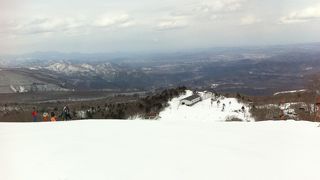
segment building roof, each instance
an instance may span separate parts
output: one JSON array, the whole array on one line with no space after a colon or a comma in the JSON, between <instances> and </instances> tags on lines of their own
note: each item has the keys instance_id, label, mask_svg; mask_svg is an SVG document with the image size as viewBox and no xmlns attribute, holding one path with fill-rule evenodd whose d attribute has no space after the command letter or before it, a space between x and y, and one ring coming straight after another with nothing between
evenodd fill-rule
<instances>
[{"instance_id":1,"label":"building roof","mask_svg":"<svg viewBox=\"0 0 320 180\"><path fill-rule=\"evenodd\" d=\"M192 95L188 97L187 97L181 100L186 100L191 101L197 98L201 98L200 97L199 95Z\"/></svg>"}]
</instances>

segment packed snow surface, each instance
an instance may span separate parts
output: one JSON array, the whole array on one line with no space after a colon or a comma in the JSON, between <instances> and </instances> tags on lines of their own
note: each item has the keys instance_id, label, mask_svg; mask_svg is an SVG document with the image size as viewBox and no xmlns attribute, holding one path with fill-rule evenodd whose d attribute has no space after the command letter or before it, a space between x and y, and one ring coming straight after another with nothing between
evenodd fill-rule
<instances>
[{"instance_id":1,"label":"packed snow surface","mask_svg":"<svg viewBox=\"0 0 320 180\"><path fill-rule=\"evenodd\" d=\"M320 130L316 124L307 122L239 122L233 123L201 122L187 122L183 123L175 121L111 121L85 121L46 123L30 123L26 124L10 123L0 123L0 170L0 180L86 180L90 179L99 180L111 179L116 180L156 180L174 180L178 179L191 180L205 179L242 180L299 180L303 179L318 180L320 176L318 169L320 165Z\"/></svg>"},{"instance_id":2,"label":"packed snow surface","mask_svg":"<svg viewBox=\"0 0 320 180\"><path fill-rule=\"evenodd\" d=\"M0 123L0 180L129 180L266 180L319 180L320 153L320 130L317 123L298 121L235 122L223 122L224 116L233 109L232 104L238 106L242 105L231 102L230 109L225 112L220 111L205 100L192 107L178 106L179 98L171 100L169 107L162 113L160 120L101 120L43 123ZM214 117L207 112L214 112L218 117ZM194 115L191 119L181 114ZM202 113L207 113L209 118L205 117Z\"/></svg>"}]
</instances>

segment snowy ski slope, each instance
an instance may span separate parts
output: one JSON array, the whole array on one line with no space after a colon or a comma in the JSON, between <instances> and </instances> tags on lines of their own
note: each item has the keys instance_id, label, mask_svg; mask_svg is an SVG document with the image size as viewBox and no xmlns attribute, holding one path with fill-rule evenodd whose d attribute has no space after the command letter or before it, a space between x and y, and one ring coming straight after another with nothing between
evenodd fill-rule
<instances>
[{"instance_id":1,"label":"snowy ski slope","mask_svg":"<svg viewBox=\"0 0 320 180\"><path fill-rule=\"evenodd\" d=\"M227 115L242 106L228 98L225 102L232 101L231 105L223 112L217 107L211 105L210 100L201 102L192 107L178 106L179 98L171 101L169 107L161 113L159 121L151 120L129 120L125 121L113 120L102 121L98 120L46 123L0 123L0 180L7 180L161 180L299 180L319 180L320 153L320 130L317 123L298 121L235 122L223 122ZM242 117L241 113L236 115Z\"/></svg>"}]
</instances>

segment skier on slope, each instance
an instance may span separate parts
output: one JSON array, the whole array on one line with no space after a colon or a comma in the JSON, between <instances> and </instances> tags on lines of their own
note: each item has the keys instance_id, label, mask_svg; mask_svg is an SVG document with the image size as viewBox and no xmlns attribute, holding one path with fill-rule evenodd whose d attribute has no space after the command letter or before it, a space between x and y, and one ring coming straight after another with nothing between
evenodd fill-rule
<instances>
[{"instance_id":1,"label":"skier on slope","mask_svg":"<svg viewBox=\"0 0 320 180\"><path fill-rule=\"evenodd\" d=\"M57 119L54 112L51 112L51 116L50 121L53 122L57 121Z\"/></svg>"},{"instance_id":2,"label":"skier on slope","mask_svg":"<svg viewBox=\"0 0 320 180\"><path fill-rule=\"evenodd\" d=\"M46 112L44 112L43 115L43 121L45 122L49 120L49 114Z\"/></svg>"},{"instance_id":3,"label":"skier on slope","mask_svg":"<svg viewBox=\"0 0 320 180\"><path fill-rule=\"evenodd\" d=\"M32 115L33 119L33 122L37 122L37 114L38 114L35 107L33 107Z\"/></svg>"},{"instance_id":4,"label":"skier on slope","mask_svg":"<svg viewBox=\"0 0 320 180\"><path fill-rule=\"evenodd\" d=\"M66 105L63 109L61 116L63 120L69 120L67 119L71 120L72 119L70 114L70 110L68 106Z\"/></svg>"},{"instance_id":5,"label":"skier on slope","mask_svg":"<svg viewBox=\"0 0 320 180\"><path fill-rule=\"evenodd\" d=\"M222 111L226 110L225 109L225 105L226 106L223 102Z\"/></svg>"},{"instance_id":6,"label":"skier on slope","mask_svg":"<svg viewBox=\"0 0 320 180\"><path fill-rule=\"evenodd\" d=\"M241 109L244 114L245 111L245 107L243 105Z\"/></svg>"}]
</instances>

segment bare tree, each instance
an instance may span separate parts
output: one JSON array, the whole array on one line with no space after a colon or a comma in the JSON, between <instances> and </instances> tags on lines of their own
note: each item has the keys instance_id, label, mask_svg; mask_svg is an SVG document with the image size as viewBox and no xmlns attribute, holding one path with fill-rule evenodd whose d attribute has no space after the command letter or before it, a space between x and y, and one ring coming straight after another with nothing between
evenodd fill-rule
<instances>
[{"instance_id":1,"label":"bare tree","mask_svg":"<svg viewBox=\"0 0 320 180\"><path fill-rule=\"evenodd\" d=\"M313 98L312 102L313 104L313 113L314 121L317 121L317 104L320 102L317 102L318 98L320 94L320 74L315 74L317 75L313 75L310 79L308 85L308 90L310 91ZM310 113L311 115L311 112Z\"/></svg>"}]
</instances>

